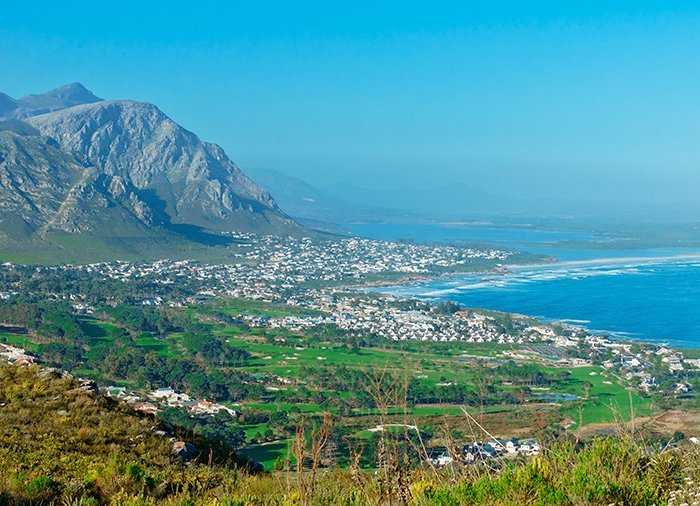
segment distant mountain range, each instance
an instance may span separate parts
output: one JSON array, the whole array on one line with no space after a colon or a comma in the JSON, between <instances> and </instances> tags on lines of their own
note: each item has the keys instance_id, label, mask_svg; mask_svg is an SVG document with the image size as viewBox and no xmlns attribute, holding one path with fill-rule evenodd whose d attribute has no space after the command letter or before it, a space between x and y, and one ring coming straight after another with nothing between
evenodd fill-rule
<instances>
[{"instance_id":1,"label":"distant mountain range","mask_svg":"<svg viewBox=\"0 0 700 506\"><path fill-rule=\"evenodd\" d=\"M575 200L564 194L541 199L527 194L508 196L458 183L448 184L436 180L436 187L376 189L365 189L346 182L319 188L292 176L270 169L249 169L250 180L224 152L221 147L203 141L176 123L152 104L127 100L103 100L76 82L44 93L15 99L0 92L0 260L56 262L164 257L195 257L213 254L209 246L233 243L221 233L232 232L309 235L310 228L341 233L353 222L461 220L545 223L585 219L597 224L615 215L625 220L651 215L657 221L664 217L693 216L700 203L679 204L664 211L641 204L596 202Z\"/></svg>"},{"instance_id":2,"label":"distant mountain range","mask_svg":"<svg viewBox=\"0 0 700 506\"><path fill-rule=\"evenodd\" d=\"M517 217L520 209L525 208L526 200L502 195L495 195L461 183L455 183L429 188L398 187L391 189L371 189L359 187L352 183L339 183L320 188L300 179L273 169L246 168L246 172L259 184L270 192L284 211L295 219L316 227L330 224L343 225L355 222L410 222L452 219L472 219L502 217L506 216Z\"/></svg>"},{"instance_id":3,"label":"distant mountain range","mask_svg":"<svg viewBox=\"0 0 700 506\"><path fill-rule=\"evenodd\" d=\"M433 219L459 218L489 214L505 214L518 209L522 201L502 195L495 195L459 182L453 182L449 184L440 184L434 187L415 187L399 186L389 189L370 189L359 187L351 183L339 183L323 188L326 193L336 199L350 202L357 206L369 206L377 202L382 202L384 207L401 213Z\"/></svg>"},{"instance_id":4,"label":"distant mountain range","mask_svg":"<svg viewBox=\"0 0 700 506\"><path fill-rule=\"evenodd\" d=\"M83 253L88 249L100 257L99 251L117 254L122 251L139 257L145 247L189 247L214 233L233 231L294 234L302 233L306 230L280 210L270 193L253 183L227 156L219 146L201 141L197 136L181 127L152 104L126 100L112 101L102 100L76 82L39 95L29 95L17 100L0 93L0 251L20 255L34 250Z\"/></svg>"},{"instance_id":5,"label":"distant mountain range","mask_svg":"<svg viewBox=\"0 0 700 506\"><path fill-rule=\"evenodd\" d=\"M277 202L282 209L296 220L315 228L341 231L344 225L354 222L393 220L406 219L414 215L410 212L400 209L393 209L384 205L385 201L381 198L351 202L340 197L334 196L300 179L272 169L254 168L246 168L246 173L260 185L274 195Z\"/></svg>"},{"instance_id":6,"label":"distant mountain range","mask_svg":"<svg viewBox=\"0 0 700 506\"><path fill-rule=\"evenodd\" d=\"M79 83L73 83L49 91L43 94L35 94L27 95L19 99L13 99L0 91L0 116L6 119L22 119L68 108L74 106L102 101L102 99L96 96Z\"/></svg>"}]
</instances>

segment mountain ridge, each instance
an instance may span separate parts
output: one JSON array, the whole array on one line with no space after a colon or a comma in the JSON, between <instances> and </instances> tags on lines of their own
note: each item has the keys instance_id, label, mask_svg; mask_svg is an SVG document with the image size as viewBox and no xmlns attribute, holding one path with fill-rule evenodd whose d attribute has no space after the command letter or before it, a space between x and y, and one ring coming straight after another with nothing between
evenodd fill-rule
<instances>
[{"instance_id":1,"label":"mountain ridge","mask_svg":"<svg viewBox=\"0 0 700 506\"><path fill-rule=\"evenodd\" d=\"M280 210L272 196L247 177L219 146L203 141L195 134L183 128L153 104L128 100L102 100L80 85L68 85L41 95L32 95L14 102L24 104L21 117L17 106L0 116L0 246L4 248L27 249L20 244L24 238L36 248L36 241L51 242L54 234L83 235L103 234L108 239L110 229L117 235L117 229L131 230L148 237L171 236L177 242L176 236L190 230L209 231L213 234L240 232L300 234L307 231ZM32 109L27 106L28 102L37 106Z\"/></svg>"},{"instance_id":2,"label":"mountain ridge","mask_svg":"<svg viewBox=\"0 0 700 506\"><path fill-rule=\"evenodd\" d=\"M16 100L4 93L0 93L0 118L11 119L21 119L68 108L73 106L102 101L103 99L96 96L80 83L72 83L52 89L42 94L28 94Z\"/></svg>"},{"instance_id":3,"label":"mountain ridge","mask_svg":"<svg viewBox=\"0 0 700 506\"><path fill-rule=\"evenodd\" d=\"M359 221L379 221L387 219L403 219L410 218L411 214L407 211L388 207L383 200L378 199L373 202L365 202L361 203L334 196L306 181L278 170L266 168L246 168L246 172L251 175L258 184L276 196L276 201L284 211L295 219L303 223L308 223L313 227L335 227L336 231L342 231L345 225Z\"/></svg>"}]
</instances>

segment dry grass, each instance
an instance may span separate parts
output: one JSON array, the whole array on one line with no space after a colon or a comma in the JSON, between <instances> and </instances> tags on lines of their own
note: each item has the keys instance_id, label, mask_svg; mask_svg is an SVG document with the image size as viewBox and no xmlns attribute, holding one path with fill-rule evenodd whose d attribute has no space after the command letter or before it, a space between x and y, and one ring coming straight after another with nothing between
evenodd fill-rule
<instances>
[{"instance_id":1,"label":"dry grass","mask_svg":"<svg viewBox=\"0 0 700 506\"><path fill-rule=\"evenodd\" d=\"M534 504L571 505L628 504L632 505L691 504L700 498L700 448L693 446L652 450L641 437L637 423L619 423L614 436L578 441L574 438L546 445L541 456L517 460L496 459L473 465L461 459L460 444L453 436L453 429L448 423L442 428L445 447L456 457L454 463L441 470L427 463L427 453L415 421L404 415L401 429L382 430L375 472L364 472L359 468L362 446L351 446L349 470L337 469L323 459L334 425L328 414L316 425L300 422L287 471L251 476L212 458L185 467L170 456L170 443L151 434L151 422L81 392L71 392L71 380L39 378L36 368L0 368L0 504L114 505L297 505L301 506L382 504L387 505L459 505L476 504L507 505ZM367 371L367 388L379 409L381 423L397 422L386 414L405 404L406 378L380 369ZM479 414L465 411L462 422L471 428L473 439L488 439L492 431Z\"/></svg>"}]
</instances>

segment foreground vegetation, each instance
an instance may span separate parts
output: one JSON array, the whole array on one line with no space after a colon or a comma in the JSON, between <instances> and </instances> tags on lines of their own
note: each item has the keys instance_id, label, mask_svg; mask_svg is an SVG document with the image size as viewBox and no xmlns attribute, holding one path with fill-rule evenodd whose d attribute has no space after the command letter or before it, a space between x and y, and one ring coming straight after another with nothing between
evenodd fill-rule
<instances>
[{"instance_id":1,"label":"foreground vegetation","mask_svg":"<svg viewBox=\"0 0 700 506\"><path fill-rule=\"evenodd\" d=\"M187 465L172 455L172 442L160 432L154 419L138 415L102 397L80 388L76 381L37 367L1 366L0 375L0 504L193 504L326 505L335 504L640 504L691 503L700 499L700 452L697 446L655 446L624 424L615 436L582 441L563 439L551 445L541 456L525 459L485 461L481 464L455 464L439 470L412 457L417 450L398 432L383 432L375 473L362 472L354 463L346 470L322 464L332 418L327 415L317 424L298 424L291 457L279 474L246 472L243 461L225 452L221 446L177 427L167 428L174 437L193 442L198 453Z\"/></svg>"}]
</instances>

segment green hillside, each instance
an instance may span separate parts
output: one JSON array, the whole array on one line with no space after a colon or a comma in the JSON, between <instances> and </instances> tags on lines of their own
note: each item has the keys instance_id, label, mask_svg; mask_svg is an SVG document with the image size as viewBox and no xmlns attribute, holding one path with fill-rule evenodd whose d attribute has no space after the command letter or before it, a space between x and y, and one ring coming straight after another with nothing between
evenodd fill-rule
<instances>
[{"instance_id":1,"label":"green hillside","mask_svg":"<svg viewBox=\"0 0 700 506\"><path fill-rule=\"evenodd\" d=\"M380 440L387 450L374 473L363 472L352 465L348 471L322 465L326 421L312 430L298 429L292 450L298 457L282 475L253 475L235 468L234 461L202 439L192 439L206 457L185 465L172 455L172 441L153 431L154 420L136 415L102 397L79 390L76 381L35 367L26 368L1 366L0 375L0 504L133 505L283 505L378 504L447 505L476 504L513 505L517 504L566 505L627 504L633 505L690 504L700 498L700 452L698 446L673 449L650 446L648 442L636 439L633 433L597 439L582 445L563 441L547 448L543 455L525 460L494 461L488 466L455 464L445 469L413 464L407 459L411 451L400 444L400 432L385 431ZM178 438L186 435L169 428Z\"/></svg>"},{"instance_id":2,"label":"green hillside","mask_svg":"<svg viewBox=\"0 0 700 506\"><path fill-rule=\"evenodd\" d=\"M62 377L49 369L0 366L0 504L50 504L57 499L82 498L84 504L112 502L121 503L122 499L134 496L163 498L211 479L224 486L236 478L236 461L224 447L175 427L160 427L154 419L136 414L125 406L82 389L76 380ZM172 455L173 443L170 438L193 442L200 456L192 464L186 465ZM154 430L164 428L170 432L165 436L156 434ZM212 466L196 463L211 460Z\"/></svg>"}]
</instances>

